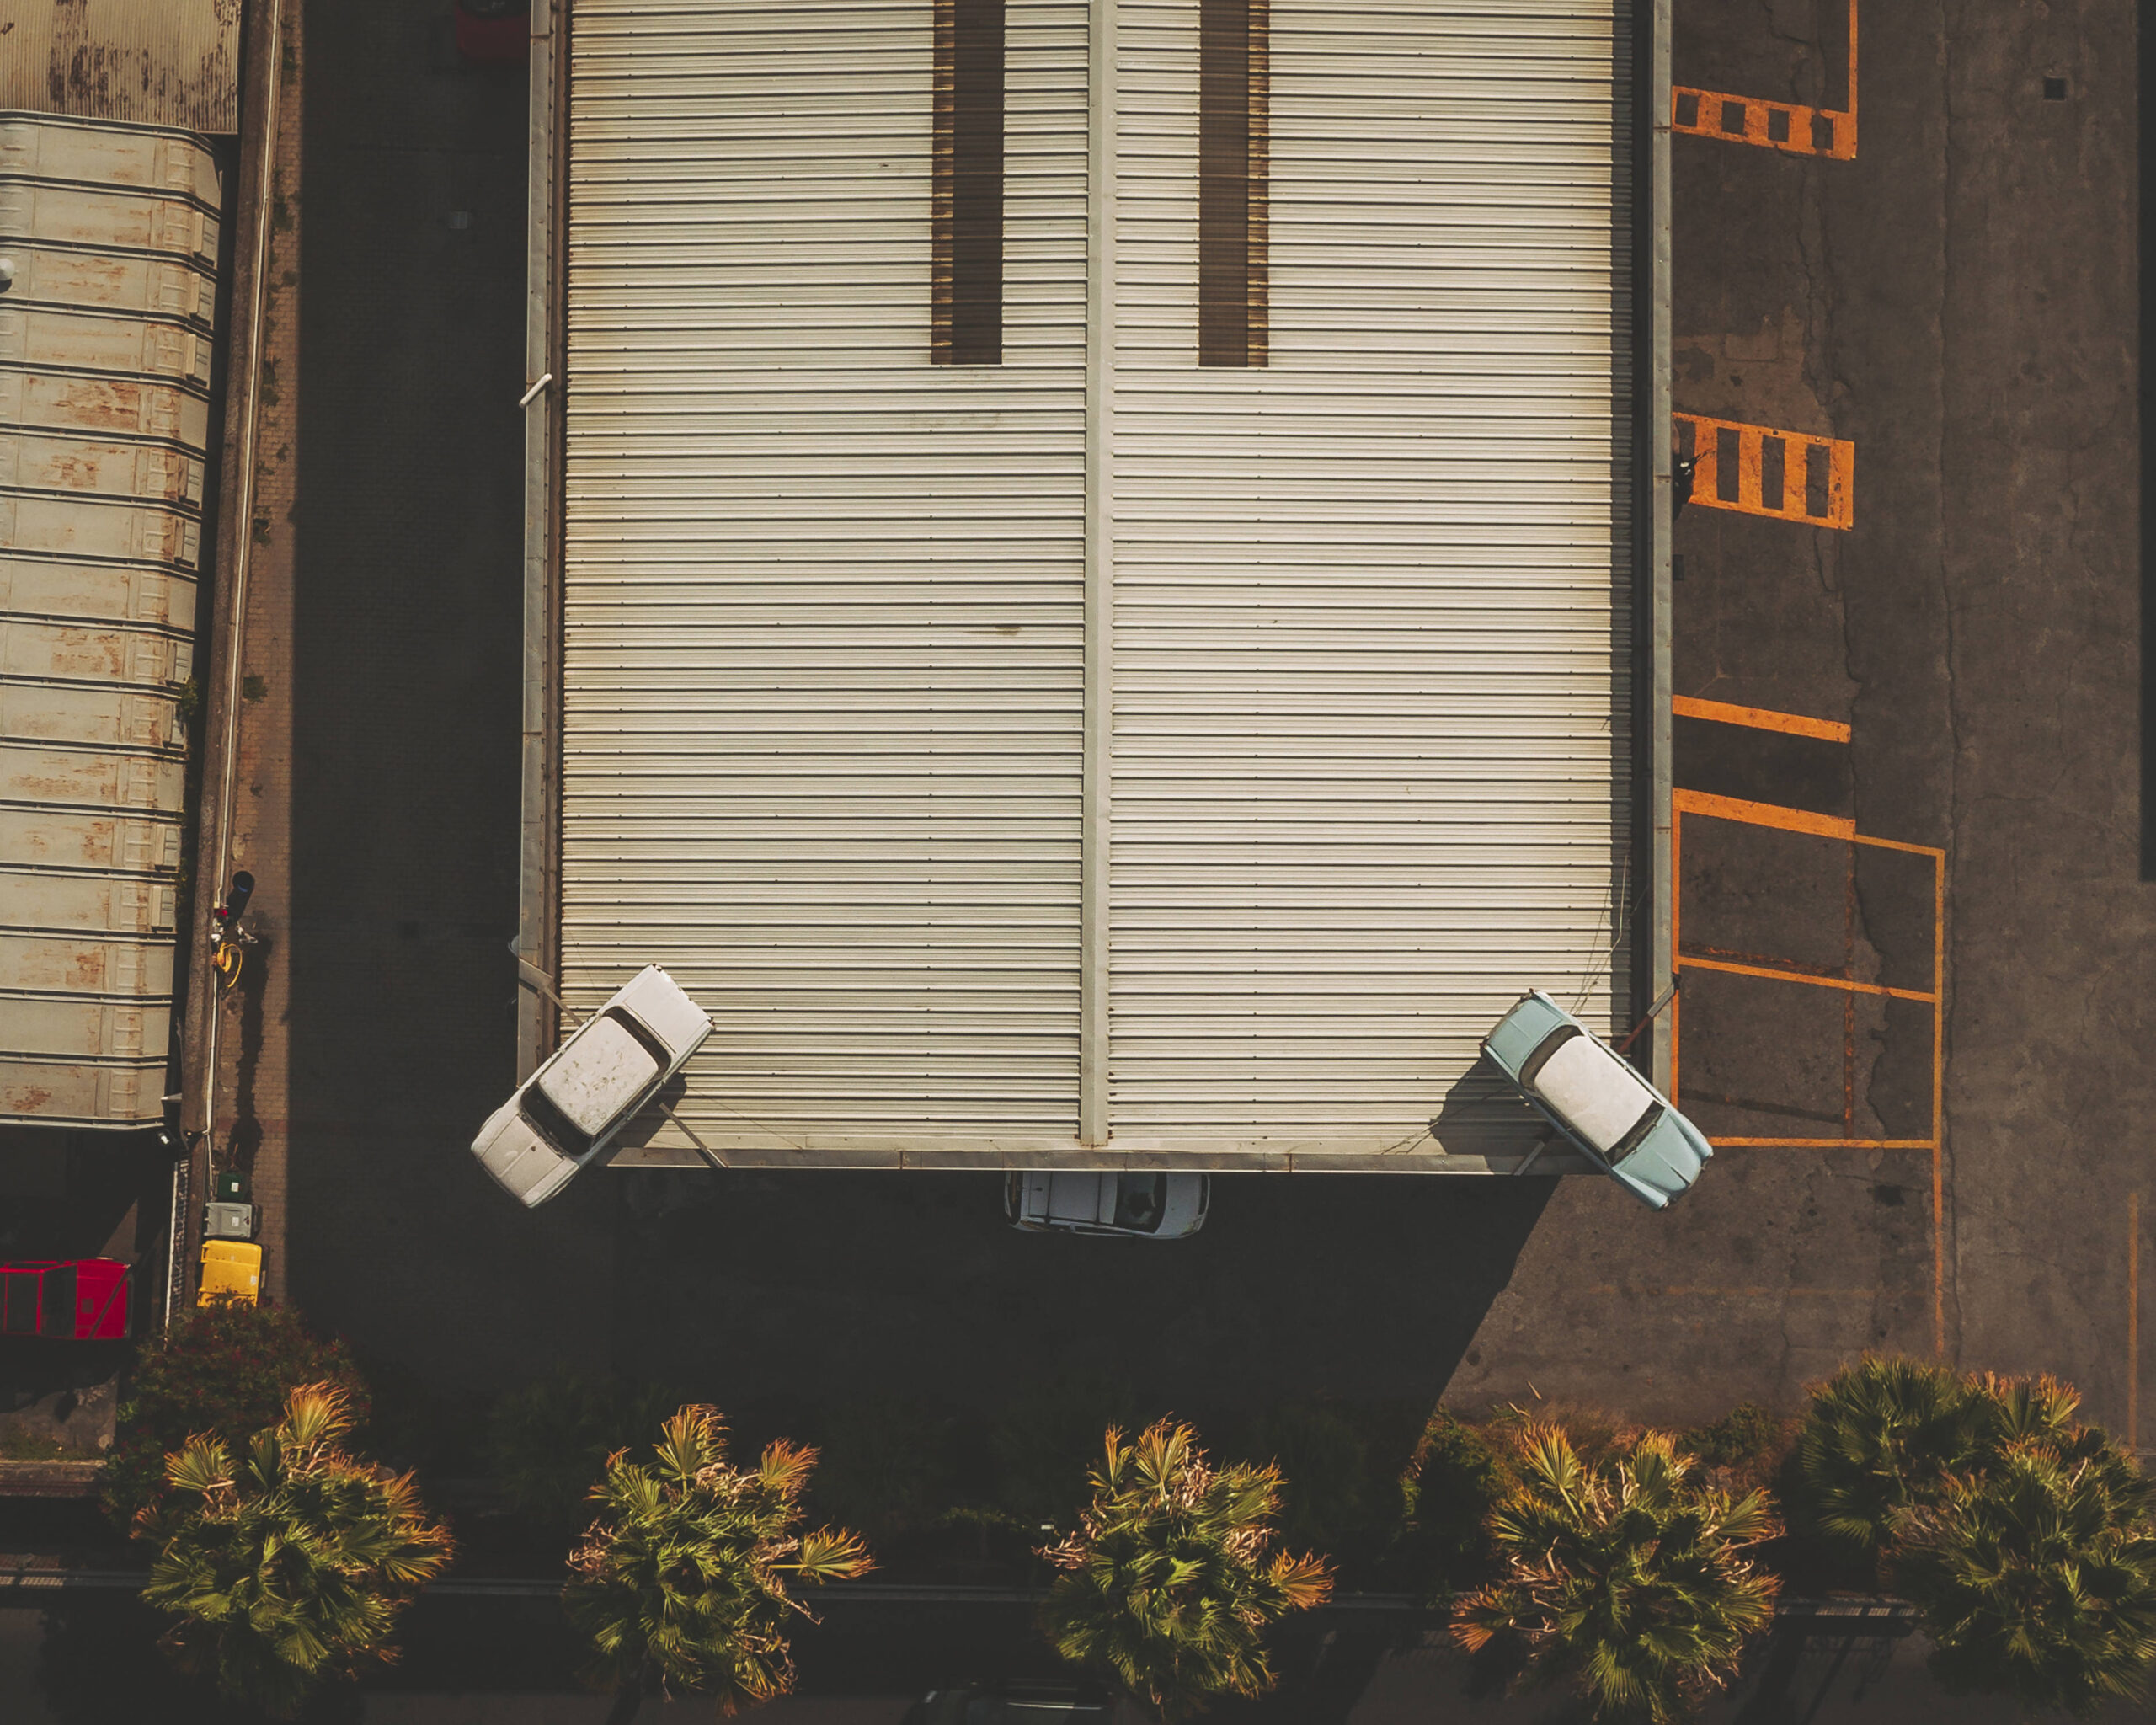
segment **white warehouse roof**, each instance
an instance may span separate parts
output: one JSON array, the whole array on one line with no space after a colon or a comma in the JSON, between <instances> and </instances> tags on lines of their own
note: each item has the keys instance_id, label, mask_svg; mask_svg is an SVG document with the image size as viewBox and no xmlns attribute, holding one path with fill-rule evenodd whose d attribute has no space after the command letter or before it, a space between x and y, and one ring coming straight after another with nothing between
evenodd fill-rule
<instances>
[{"instance_id":1,"label":"white warehouse roof","mask_svg":"<svg viewBox=\"0 0 2156 1725\"><path fill-rule=\"evenodd\" d=\"M542 787L557 846L527 937L580 1011L658 961L715 1019L676 1110L733 1162L1075 1166L1130 1154L1177 1166L1467 1168L1534 1141L1473 1071L1481 1036L1530 985L1620 1033L1633 1001L1633 399L1630 48L1623 0L1327 3L822 0L775 9L740 0L577 0L568 58L566 245L553 457L549 688L559 779ZM663 1133L634 1160L689 1160Z\"/></svg>"}]
</instances>

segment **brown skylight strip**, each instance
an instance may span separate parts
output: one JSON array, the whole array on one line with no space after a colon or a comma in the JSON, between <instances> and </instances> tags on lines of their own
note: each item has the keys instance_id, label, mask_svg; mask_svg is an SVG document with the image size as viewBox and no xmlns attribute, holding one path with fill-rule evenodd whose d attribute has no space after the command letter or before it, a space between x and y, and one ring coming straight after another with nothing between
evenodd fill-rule
<instances>
[{"instance_id":1,"label":"brown skylight strip","mask_svg":"<svg viewBox=\"0 0 2156 1725\"><path fill-rule=\"evenodd\" d=\"M1263 366L1267 358L1267 223L1268 61L1267 0L1200 0L1199 364L1209 366Z\"/></svg>"},{"instance_id":2,"label":"brown skylight strip","mask_svg":"<svg viewBox=\"0 0 2156 1725\"><path fill-rule=\"evenodd\" d=\"M1006 31L1004 0L935 0L935 39L931 360L940 364L993 365L1001 363L1002 342Z\"/></svg>"}]
</instances>

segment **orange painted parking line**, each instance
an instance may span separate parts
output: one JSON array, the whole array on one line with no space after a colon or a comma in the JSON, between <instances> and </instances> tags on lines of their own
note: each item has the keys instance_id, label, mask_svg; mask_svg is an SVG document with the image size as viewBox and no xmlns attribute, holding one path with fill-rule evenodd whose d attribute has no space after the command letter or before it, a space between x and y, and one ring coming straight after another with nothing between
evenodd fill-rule
<instances>
[{"instance_id":1,"label":"orange painted parking line","mask_svg":"<svg viewBox=\"0 0 2156 1725\"><path fill-rule=\"evenodd\" d=\"M1710 1140L1716 1148L1736 1147L1816 1148L1882 1150L1933 1150L1935 1146L1931 1140L1870 1139L1844 1138L1748 1137L1716 1135Z\"/></svg>"},{"instance_id":2,"label":"orange painted parking line","mask_svg":"<svg viewBox=\"0 0 2156 1725\"><path fill-rule=\"evenodd\" d=\"M1940 847L1863 835L1854 835L1854 842L1880 848L1894 850L1929 857L1942 862L1945 853Z\"/></svg>"},{"instance_id":3,"label":"orange painted parking line","mask_svg":"<svg viewBox=\"0 0 2156 1725\"><path fill-rule=\"evenodd\" d=\"M1853 820L1677 788L1673 790L1670 829L1671 948L1674 966L1724 969L1930 1002L1933 1034L1932 1135L1928 1139L1716 1137L1720 1147L1924 1150L1931 1156L1934 1350L1943 1358L1946 1354L1944 1149L1944 1087L1945 853L1943 848L1857 833ZM1932 859L1934 879L1934 987L1930 995L1790 971L1683 956L1681 937L1683 817L1687 814L1839 839L1849 843L1925 856ZM1670 1101L1680 1108L1681 992L1670 1002Z\"/></svg>"},{"instance_id":4,"label":"orange painted parking line","mask_svg":"<svg viewBox=\"0 0 2156 1725\"><path fill-rule=\"evenodd\" d=\"M1848 441L1676 412L1672 419L1692 426L1691 454L1696 462L1689 500L1695 505L1846 531L1853 526L1854 444ZM1825 512L1814 515L1809 508L1809 467L1815 450L1825 464ZM1735 489L1733 496L1721 496L1721 446L1725 432L1734 441ZM1774 497L1765 494L1765 457L1770 442L1779 449L1783 464Z\"/></svg>"},{"instance_id":5,"label":"orange painted parking line","mask_svg":"<svg viewBox=\"0 0 2156 1725\"><path fill-rule=\"evenodd\" d=\"M1841 977L1822 976L1802 972L1742 964L1721 960L1679 955L1676 959L1677 968L1705 969L1738 975L1802 983L1813 985L1929 1003L1935 998L1930 993L1869 983Z\"/></svg>"},{"instance_id":6,"label":"orange painted parking line","mask_svg":"<svg viewBox=\"0 0 2156 1725\"><path fill-rule=\"evenodd\" d=\"M1846 840L1856 838L1853 820L1692 791L1679 788L1672 790L1673 814L1689 814Z\"/></svg>"},{"instance_id":7,"label":"orange painted parking line","mask_svg":"<svg viewBox=\"0 0 2156 1725\"><path fill-rule=\"evenodd\" d=\"M1848 108L1844 110L1819 109L1767 99L1749 98L1682 86L1673 88L1672 129L1676 131L1838 160L1854 159L1857 149L1857 0L1849 0L1848 36ZM1731 109L1739 109L1738 125L1733 129L1729 123ZM1823 121L1828 135L1822 145L1817 129Z\"/></svg>"},{"instance_id":8,"label":"orange painted parking line","mask_svg":"<svg viewBox=\"0 0 2156 1725\"><path fill-rule=\"evenodd\" d=\"M1673 697L1672 708L1674 715L1845 743L1851 741L1851 727L1845 724L1694 697L1678 696Z\"/></svg>"},{"instance_id":9,"label":"orange painted parking line","mask_svg":"<svg viewBox=\"0 0 2156 1725\"><path fill-rule=\"evenodd\" d=\"M1882 1288L1784 1287L1751 1286L1724 1287L1686 1284L1607 1284L1590 1285L1586 1291L1592 1296L1700 1297L1873 1299L1884 1296L1887 1291Z\"/></svg>"},{"instance_id":10,"label":"orange painted parking line","mask_svg":"<svg viewBox=\"0 0 2156 1725\"><path fill-rule=\"evenodd\" d=\"M1943 1359L1948 1351L1944 1305L1944 1218L1945 1199L1943 1178L1944 919L1945 893L1945 851L1940 848L1933 852L1935 862L1935 959L1933 1124L1932 1173L1935 1275L1935 1351Z\"/></svg>"},{"instance_id":11,"label":"orange painted parking line","mask_svg":"<svg viewBox=\"0 0 2156 1725\"><path fill-rule=\"evenodd\" d=\"M2128 1356L2127 1415L2127 1450L2130 1455L2137 1450L2139 1192L2129 1192L2127 1202L2127 1259L2129 1296L2127 1322L2127 1348Z\"/></svg>"}]
</instances>

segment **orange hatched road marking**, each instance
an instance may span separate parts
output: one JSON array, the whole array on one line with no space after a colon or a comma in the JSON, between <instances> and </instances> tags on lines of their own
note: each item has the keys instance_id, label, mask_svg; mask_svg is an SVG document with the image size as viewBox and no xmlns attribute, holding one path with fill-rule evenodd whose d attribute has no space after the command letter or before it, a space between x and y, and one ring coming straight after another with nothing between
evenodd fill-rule
<instances>
[{"instance_id":1,"label":"orange hatched road marking","mask_svg":"<svg viewBox=\"0 0 2156 1725\"><path fill-rule=\"evenodd\" d=\"M1675 131L1838 160L1854 159L1857 152L1857 0L1849 0L1848 36L1848 106L1845 111L1820 109L1767 99L1751 98L1682 86L1673 88L1672 127ZM1822 122L1828 135L1823 147L1817 132ZM1732 108L1739 113L1736 127L1729 124Z\"/></svg>"},{"instance_id":2,"label":"orange hatched road marking","mask_svg":"<svg viewBox=\"0 0 2156 1725\"><path fill-rule=\"evenodd\" d=\"M1844 743L1852 740L1849 724L1678 695L1672 699L1673 713L1677 715Z\"/></svg>"},{"instance_id":3,"label":"orange hatched road marking","mask_svg":"<svg viewBox=\"0 0 2156 1725\"><path fill-rule=\"evenodd\" d=\"M1846 441L1677 412L1672 419L1692 427L1691 453L1696 462L1689 500L1695 505L1846 531L1853 526L1854 443ZM1826 478L1825 513L1814 515L1809 509L1807 473L1813 451L1822 451ZM1721 496L1721 444L1726 432L1734 443L1735 495ZM1781 451L1782 467L1778 490L1771 499L1765 494L1765 454L1770 442Z\"/></svg>"}]
</instances>

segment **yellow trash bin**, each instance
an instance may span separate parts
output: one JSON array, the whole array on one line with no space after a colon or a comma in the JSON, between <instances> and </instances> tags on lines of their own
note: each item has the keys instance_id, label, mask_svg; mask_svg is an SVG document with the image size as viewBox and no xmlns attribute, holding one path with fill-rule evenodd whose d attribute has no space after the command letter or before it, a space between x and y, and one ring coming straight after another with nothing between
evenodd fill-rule
<instances>
[{"instance_id":1,"label":"yellow trash bin","mask_svg":"<svg viewBox=\"0 0 2156 1725\"><path fill-rule=\"evenodd\" d=\"M258 1303L264 1252L259 1245L244 1242L214 1239L204 1242L197 1305L208 1306L227 1295L236 1303L252 1306Z\"/></svg>"}]
</instances>

